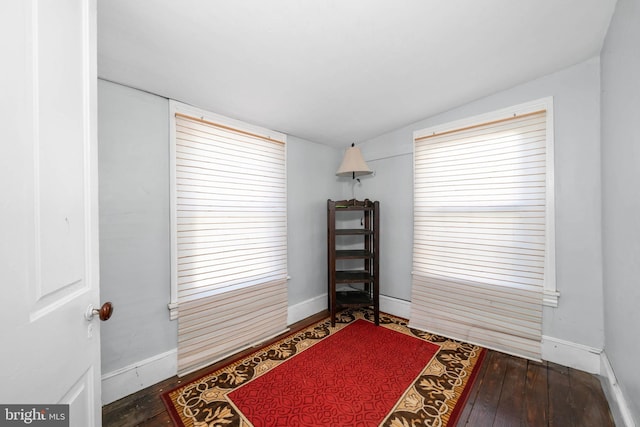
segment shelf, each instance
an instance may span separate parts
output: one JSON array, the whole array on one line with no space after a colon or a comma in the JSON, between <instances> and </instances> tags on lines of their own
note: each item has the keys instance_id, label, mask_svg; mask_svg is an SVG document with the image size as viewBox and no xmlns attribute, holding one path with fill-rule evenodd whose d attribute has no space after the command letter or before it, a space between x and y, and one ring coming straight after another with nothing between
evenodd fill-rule
<instances>
[{"instance_id":1,"label":"shelf","mask_svg":"<svg viewBox=\"0 0 640 427\"><path fill-rule=\"evenodd\" d=\"M377 208L373 205L376 203L367 199L363 201L360 201L353 199L349 200L330 201L336 211L373 211Z\"/></svg>"},{"instance_id":2,"label":"shelf","mask_svg":"<svg viewBox=\"0 0 640 427\"><path fill-rule=\"evenodd\" d=\"M371 235L373 234L373 230L369 230L360 228L361 229L336 229L335 232L336 235Z\"/></svg>"},{"instance_id":3,"label":"shelf","mask_svg":"<svg viewBox=\"0 0 640 427\"><path fill-rule=\"evenodd\" d=\"M379 325L379 202L366 199L362 201L352 200L327 201L327 228L328 264L328 306L330 313L332 326L335 326L338 309L349 307L366 307L373 310L375 324ZM356 213L360 220L360 228L354 221L356 214L349 214L349 210ZM345 240L345 236L352 236Z\"/></svg>"},{"instance_id":4,"label":"shelf","mask_svg":"<svg viewBox=\"0 0 640 427\"><path fill-rule=\"evenodd\" d=\"M344 291L340 292L336 292L337 304L342 307L354 307L369 306L373 304L373 299L370 293L361 291Z\"/></svg>"},{"instance_id":5,"label":"shelf","mask_svg":"<svg viewBox=\"0 0 640 427\"><path fill-rule=\"evenodd\" d=\"M370 272L364 271L336 271L336 283L368 283L373 282L375 278Z\"/></svg>"},{"instance_id":6,"label":"shelf","mask_svg":"<svg viewBox=\"0 0 640 427\"><path fill-rule=\"evenodd\" d=\"M337 205L336 204L335 209L341 211L372 211L373 207L358 206L344 205Z\"/></svg>"},{"instance_id":7,"label":"shelf","mask_svg":"<svg viewBox=\"0 0 640 427\"><path fill-rule=\"evenodd\" d=\"M369 259L373 257L372 252L367 250L336 250L336 259Z\"/></svg>"}]
</instances>

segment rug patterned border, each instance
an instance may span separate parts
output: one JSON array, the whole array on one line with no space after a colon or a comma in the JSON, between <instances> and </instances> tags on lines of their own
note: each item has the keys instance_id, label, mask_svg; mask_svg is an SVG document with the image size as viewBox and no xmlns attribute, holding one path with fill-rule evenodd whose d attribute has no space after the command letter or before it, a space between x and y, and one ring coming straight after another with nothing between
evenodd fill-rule
<instances>
[{"instance_id":1,"label":"rug patterned border","mask_svg":"<svg viewBox=\"0 0 640 427\"><path fill-rule=\"evenodd\" d=\"M297 332L197 380L164 393L162 398L177 426L192 427L252 427L250 423L227 397L228 393L279 365L358 319L373 321L373 314L368 310L347 310L338 314L335 327L331 327L330 319L325 319ZM440 348L381 423L383 427L447 426L450 419L455 420L462 407L456 407L457 402L463 405L470 388L465 388L481 364L486 350L481 347L432 334L408 327L406 320L391 315L380 313L380 326L433 343Z\"/></svg>"}]
</instances>

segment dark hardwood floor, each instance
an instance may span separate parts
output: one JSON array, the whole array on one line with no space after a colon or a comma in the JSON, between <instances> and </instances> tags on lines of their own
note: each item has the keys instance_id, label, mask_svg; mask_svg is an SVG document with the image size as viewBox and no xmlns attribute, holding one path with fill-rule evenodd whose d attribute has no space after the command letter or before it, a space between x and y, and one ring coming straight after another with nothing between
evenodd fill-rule
<instances>
[{"instance_id":1,"label":"dark hardwood floor","mask_svg":"<svg viewBox=\"0 0 640 427\"><path fill-rule=\"evenodd\" d=\"M562 427L606 427L615 425L598 377L584 372L548 362L539 363L489 350L458 422L457 426L539 426Z\"/></svg>"},{"instance_id":2,"label":"dark hardwood floor","mask_svg":"<svg viewBox=\"0 0 640 427\"><path fill-rule=\"evenodd\" d=\"M490 350L486 356L457 425L477 427L501 426L600 427L615 426L599 380L596 376L548 362L537 363ZM151 426L171 426L172 422L160 398L161 393L227 365L228 359L182 378L173 377L103 407L103 427ZM328 316L325 311L291 326L292 333ZM250 349L233 357L245 355L256 349Z\"/></svg>"}]
</instances>

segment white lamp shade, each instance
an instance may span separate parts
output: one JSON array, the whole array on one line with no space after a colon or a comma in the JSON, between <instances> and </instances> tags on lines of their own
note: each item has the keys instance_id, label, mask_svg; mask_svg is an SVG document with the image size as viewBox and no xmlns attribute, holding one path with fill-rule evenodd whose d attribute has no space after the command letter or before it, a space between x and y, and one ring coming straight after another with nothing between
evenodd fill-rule
<instances>
[{"instance_id":1,"label":"white lamp shade","mask_svg":"<svg viewBox=\"0 0 640 427\"><path fill-rule=\"evenodd\" d=\"M352 146L346 150L342 163L336 173L337 176L353 176L353 177L371 174L373 171L368 166L363 158L359 147L354 147Z\"/></svg>"}]
</instances>

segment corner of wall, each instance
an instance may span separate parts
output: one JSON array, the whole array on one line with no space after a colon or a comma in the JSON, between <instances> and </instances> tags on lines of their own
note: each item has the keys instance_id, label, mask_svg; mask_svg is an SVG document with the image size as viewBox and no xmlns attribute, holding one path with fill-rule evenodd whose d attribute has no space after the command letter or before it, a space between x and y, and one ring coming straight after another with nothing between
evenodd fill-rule
<instances>
[{"instance_id":1,"label":"corner of wall","mask_svg":"<svg viewBox=\"0 0 640 427\"><path fill-rule=\"evenodd\" d=\"M604 350L601 354L601 366L600 371L603 378L603 384L605 391L616 425L623 425L627 427L634 427L637 425L634 420L626 398L621 389L609 360Z\"/></svg>"},{"instance_id":2,"label":"corner of wall","mask_svg":"<svg viewBox=\"0 0 640 427\"><path fill-rule=\"evenodd\" d=\"M159 382L176 375L177 371L177 349L173 349L168 351L137 362L103 375L102 376L102 404L106 405Z\"/></svg>"},{"instance_id":3,"label":"corner of wall","mask_svg":"<svg viewBox=\"0 0 640 427\"><path fill-rule=\"evenodd\" d=\"M327 309L328 297L326 293L288 307L288 324L290 325ZM385 313L391 314L403 318L408 319L410 314L410 302L391 297L380 295L380 310Z\"/></svg>"},{"instance_id":4,"label":"corner of wall","mask_svg":"<svg viewBox=\"0 0 640 427\"><path fill-rule=\"evenodd\" d=\"M557 338L543 335L542 340L542 359L551 362L597 375L600 374L600 356L602 353L602 349L595 348Z\"/></svg>"}]
</instances>

